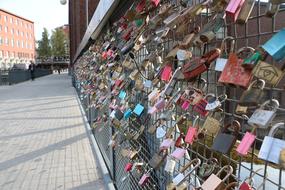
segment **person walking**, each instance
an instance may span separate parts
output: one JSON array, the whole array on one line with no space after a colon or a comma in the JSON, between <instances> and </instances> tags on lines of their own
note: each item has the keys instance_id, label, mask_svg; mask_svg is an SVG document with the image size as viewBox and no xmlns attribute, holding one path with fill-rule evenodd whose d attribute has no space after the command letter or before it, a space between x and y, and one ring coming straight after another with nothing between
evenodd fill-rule
<instances>
[{"instance_id":1,"label":"person walking","mask_svg":"<svg viewBox=\"0 0 285 190\"><path fill-rule=\"evenodd\" d=\"M29 65L29 69L31 76L32 82L35 78L35 72L36 66L33 61L29 62L32 64Z\"/></svg>"}]
</instances>

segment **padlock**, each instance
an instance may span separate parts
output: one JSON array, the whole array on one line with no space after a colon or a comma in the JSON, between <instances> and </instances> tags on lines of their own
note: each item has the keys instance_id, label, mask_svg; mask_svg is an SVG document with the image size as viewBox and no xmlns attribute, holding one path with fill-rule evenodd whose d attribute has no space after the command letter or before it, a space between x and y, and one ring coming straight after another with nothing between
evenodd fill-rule
<instances>
[{"instance_id":1,"label":"padlock","mask_svg":"<svg viewBox=\"0 0 285 190\"><path fill-rule=\"evenodd\" d=\"M166 134L166 132L163 128L163 126L159 126L156 130L156 138L159 138L157 139L163 138Z\"/></svg>"},{"instance_id":2,"label":"padlock","mask_svg":"<svg viewBox=\"0 0 285 190\"><path fill-rule=\"evenodd\" d=\"M147 171L147 172L143 174L138 183L141 187L142 186L146 185L146 184L149 180L152 169L153 170L151 167L151 169Z\"/></svg>"},{"instance_id":3,"label":"padlock","mask_svg":"<svg viewBox=\"0 0 285 190\"><path fill-rule=\"evenodd\" d=\"M252 12L254 5L256 1L254 0L245 0L244 5L242 7L239 15L236 22L239 24L243 24L247 23L248 20Z\"/></svg>"},{"instance_id":4,"label":"padlock","mask_svg":"<svg viewBox=\"0 0 285 190\"><path fill-rule=\"evenodd\" d=\"M267 4L266 10L266 14L264 14L268 17L274 17L278 12L280 8L280 4L275 4L271 3L271 2L270 0Z\"/></svg>"},{"instance_id":5,"label":"padlock","mask_svg":"<svg viewBox=\"0 0 285 190\"><path fill-rule=\"evenodd\" d=\"M196 116L191 127L191 124L188 128L187 133L185 137L185 142L192 145L194 141L197 137L198 130L199 128L197 124L198 120L199 120L199 116Z\"/></svg>"},{"instance_id":6,"label":"padlock","mask_svg":"<svg viewBox=\"0 0 285 190\"><path fill-rule=\"evenodd\" d=\"M165 171L171 174L173 173L175 168L176 162L175 160L170 157L168 157L165 165L164 171Z\"/></svg>"},{"instance_id":7,"label":"padlock","mask_svg":"<svg viewBox=\"0 0 285 190\"><path fill-rule=\"evenodd\" d=\"M229 154L229 153L235 144L241 127L239 122L236 120L233 121L233 122L226 125L218 134L215 138L212 145L212 150L225 154ZM233 133L228 133L229 130L227 129L231 128L235 129Z\"/></svg>"},{"instance_id":8,"label":"padlock","mask_svg":"<svg viewBox=\"0 0 285 190\"><path fill-rule=\"evenodd\" d=\"M244 136L238 146L236 150L238 154L242 156L246 156L250 148L254 142L256 137L255 132L256 134L256 127L258 126L254 126L251 132L246 132Z\"/></svg>"},{"instance_id":9,"label":"padlock","mask_svg":"<svg viewBox=\"0 0 285 190\"><path fill-rule=\"evenodd\" d=\"M244 59L242 65L244 67L247 69L248 69L252 70L260 60L264 60L266 55L266 54L260 47L259 50L255 50L255 52L252 56L248 56L250 57Z\"/></svg>"},{"instance_id":10,"label":"padlock","mask_svg":"<svg viewBox=\"0 0 285 190\"><path fill-rule=\"evenodd\" d=\"M267 128L272 121L276 115L277 108L279 107L279 103L278 100L274 99L266 101L259 107L261 108L256 109L249 119L248 122L248 124L253 125L251 126L257 125L261 128ZM266 106L271 106L271 108L270 110L266 109Z\"/></svg>"},{"instance_id":11,"label":"padlock","mask_svg":"<svg viewBox=\"0 0 285 190\"><path fill-rule=\"evenodd\" d=\"M225 11L227 16L228 17L234 22L236 21L243 5L245 0L230 0L228 6L227 6Z\"/></svg>"},{"instance_id":12,"label":"padlock","mask_svg":"<svg viewBox=\"0 0 285 190\"><path fill-rule=\"evenodd\" d=\"M217 168L219 167L219 163L217 159L213 157L211 158L210 158L203 163L200 168L198 174L202 179L207 179L212 173L216 172Z\"/></svg>"},{"instance_id":13,"label":"padlock","mask_svg":"<svg viewBox=\"0 0 285 190\"><path fill-rule=\"evenodd\" d=\"M201 186L202 189L205 190L223 190L225 187L225 182L230 176L233 172L233 170L232 166L228 165L225 166L219 170L217 174L211 174L209 178L207 178ZM222 173L222 172L226 172L227 174L222 180L220 177Z\"/></svg>"},{"instance_id":14,"label":"padlock","mask_svg":"<svg viewBox=\"0 0 285 190\"><path fill-rule=\"evenodd\" d=\"M263 61L259 61L255 67L254 68L252 72L254 76L260 79L262 79L266 81L266 83L268 83L274 86L275 87L283 78L285 74L284 70L285 68L284 66L283 69L279 69L279 68L271 64L269 64Z\"/></svg>"},{"instance_id":15,"label":"padlock","mask_svg":"<svg viewBox=\"0 0 285 190\"><path fill-rule=\"evenodd\" d=\"M219 13L215 15L203 28L200 35L200 40L205 43L209 43L210 42L216 37L216 33L225 25L224 16L223 14Z\"/></svg>"},{"instance_id":16,"label":"padlock","mask_svg":"<svg viewBox=\"0 0 285 190\"><path fill-rule=\"evenodd\" d=\"M264 90L265 85L265 81L261 79L257 80L256 80L251 83L247 90L243 92L239 101L238 104L242 106L256 106L262 102L263 100L264 102L265 94Z\"/></svg>"},{"instance_id":17,"label":"padlock","mask_svg":"<svg viewBox=\"0 0 285 190\"><path fill-rule=\"evenodd\" d=\"M244 179L241 183L238 188L240 190L253 190L257 189L255 190L261 189L264 184L264 182L262 183L257 187L255 187L255 182L253 177L261 170L263 169L261 168L257 170L252 172L254 174Z\"/></svg>"},{"instance_id":18,"label":"padlock","mask_svg":"<svg viewBox=\"0 0 285 190\"><path fill-rule=\"evenodd\" d=\"M280 152L279 161L280 165L284 170L285 168L285 148L283 148Z\"/></svg>"},{"instance_id":19,"label":"padlock","mask_svg":"<svg viewBox=\"0 0 285 190\"><path fill-rule=\"evenodd\" d=\"M132 170L133 166L133 164L129 162L129 163L126 164L124 170L126 172L128 172Z\"/></svg>"},{"instance_id":20,"label":"padlock","mask_svg":"<svg viewBox=\"0 0 285 190\"><path fill-rule=\"evenodd\" d=\"M220 130L220 126L222 122L222 117L219 118L221 119L217 119L216 114L220 113L224 110L220 109L216 109L218 110L213 111L206 119L202 127L202 129L205 129L209 135L213 136L214 138Z\"/></svg>"},{"instance_id":21,"label":"padlock","mask_svg":"<svg viewBox=\"0 0 285 190\"><path fill-rule=\"evenodd\" d=\"M216 109L221 107L223 102L227 99L227 95L225 94L223 94L218 97L215 96L210 98L208 101L207 106L206 104L205 110L210 111L216 110Z\"/></svg>"},{"instance_id":22,"label":"padlock","mask_svg":"<svg viewBox=\"0 0 285 190\"><path fill-rule=\"evenodd\" d=\"M265 136L265 137L262 143L258 156L258 158L277 164L281 163L280 162L280 154L283 149L285 149L285 140L279 139L274 137L275 134L279 128L283 128L284 130L285 126L284 123L276 123L270 130L268 136Z\"/></svg>"},{"instance_id":23,"label":"padlock","mask_svg":"<svg viewBox=\"0 0 285 190\"><path fill-rule=\"evenodd\" d=\"M201 160L197 158L195 158L188 163L180 170L178 175L177 175L173 178L172 183L168 184L166 190L187 190L188 185L185 181L189 175L190 175L200 166L201 162ZM190 166L191 168L191 170L186 173L185 172Z\"/></svg>"},{"instance_id":24,"label":"padlock","mask_svg":"<svg viewBox=\"0 0 285 190\"><path fill-rule=\"evenodd\" d=\"M148 133L153 134L155 133L157 128L161 125L162 120L159 119L155 121L155 123L150 126L147 131Z\"/></svg>"},{"instance_id":25,"label":"padlock","mask_svg":"<svg viewBox=\"0 0 285 190\"><path fill-rule=\"evenodd\" d=\"M235 39L233 37L229 36L228 36L224 38L221 44L220 51L221 49L221 54L219 58L217 58L215 66L215 71L223 71L225 66L227 63L228 59L226 58L223 58L222 56L224 53L226 57L228 57L230 53L233 53L234 51L235 43ZM227 44L228 40L230 43L230 48L228 48ZM229 50L230 52L227 51Z\"/></svg>"},{"instance_id":26,"label":"padlock","mask_svg":"<svg viewBox=\"0 0 285 190\"><path fill-rule=\"evenodd\" d=\"M172 152L171 157L172 157L178 160L180 160L186 153L187 152L185 148L177 148Z\"/></svg>"},{"instance_id":27,"label":"padlock","mask_svg":"<svg viewBox=\"0 0 285 190\"><path fill-rule=\"evenodd\" d=\"M169 151L165 150L160 150L159 152L154 154L152 158L150 159L148 163L149 163L150 166L154 169L155 169L159 168L162 163L167 156L167 152Z\"/></svg>"},{"instance_id":28,"label":"padlock","mask_svg":"<svg viewBox=\"0 0 285 190\"><path fill-rule=\"evenodd\" d=\"M235 111L237 113L235 114L243 115L241 114L246 114L248 111L248 107L246 106L242 106L238 104Z\"/></svg>"},{"instance_id":29,"label":"padlock","mask_svg":"<svg viewBox=\"0 0 285 190\"><path fill-rule=\"evenodd\" d=\"M172 138L168 138L164 139L160 145L160 149L166 149L170 148L170 146L174 145L174 142Z\"/></svg>"}]
</instances>

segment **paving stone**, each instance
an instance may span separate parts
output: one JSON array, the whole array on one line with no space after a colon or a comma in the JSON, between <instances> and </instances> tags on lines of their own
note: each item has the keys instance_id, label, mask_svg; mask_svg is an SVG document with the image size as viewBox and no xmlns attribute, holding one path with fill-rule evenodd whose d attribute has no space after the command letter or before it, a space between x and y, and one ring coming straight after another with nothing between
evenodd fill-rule
<instances>
[{"instance_id":1,"label":"paving stone","mask_svg":"<svg viewBox=\"0 0 285 190\"><path fill-rule=\"evenodd\" d=\"M26 190L79 189L105 189L101 172L97 167L98 164L92 153L89 140L84 125L84 121L81 114L79 105L76 98L76 93L71 84L71 80L66 73L61 75L52 75L45 77L11 86L0 86L0 189L19 190L17 189Z\"/></svg>"}]
</instances>

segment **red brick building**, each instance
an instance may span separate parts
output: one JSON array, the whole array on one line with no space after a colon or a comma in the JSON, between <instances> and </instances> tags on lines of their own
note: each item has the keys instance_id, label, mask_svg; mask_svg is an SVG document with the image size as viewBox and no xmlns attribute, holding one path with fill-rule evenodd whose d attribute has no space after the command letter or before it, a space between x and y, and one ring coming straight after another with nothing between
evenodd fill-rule
<instances>
[{"instance_id":1,"label":"red brick building","mask_svg":"<svg viewBox=\"0 0 285 190\"><path fill-rule=\"evenodd\" d=\"M2 9L0 9L0 69L6 69L11 67L15 64L19 63L23 63L28 64L31 60L34 61L35 53L35 47L34 26L34 22L22 17L15 14Z\"/></svg>"}]
</instances>

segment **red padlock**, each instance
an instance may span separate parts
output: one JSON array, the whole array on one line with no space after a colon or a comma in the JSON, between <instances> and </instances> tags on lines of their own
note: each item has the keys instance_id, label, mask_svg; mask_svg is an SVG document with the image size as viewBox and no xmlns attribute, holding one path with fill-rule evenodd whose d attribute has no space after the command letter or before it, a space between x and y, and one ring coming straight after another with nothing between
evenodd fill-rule
<instances>
[{"instance_id":1,"label":"red padlock","mask_svg":"<svg viewBox=\"0 0 285 190\"><path fill-rule=\"evenodd\" d=\"M126 173L127 172L128 172L132 170L133 164L131 163L127 163L124 169Z\"/></svg>"}]
</instances>

